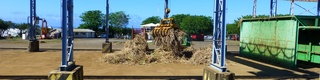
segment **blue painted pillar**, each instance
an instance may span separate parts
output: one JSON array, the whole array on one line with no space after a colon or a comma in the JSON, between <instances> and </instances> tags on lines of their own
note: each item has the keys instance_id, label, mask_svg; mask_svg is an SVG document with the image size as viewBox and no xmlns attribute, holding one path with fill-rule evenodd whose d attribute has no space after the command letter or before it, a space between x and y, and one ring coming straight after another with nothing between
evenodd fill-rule
<instances>
[{"instance_id":1,"label":"blue painted pillar","mask_svg":"<svg viewBox=\"0 0 320 80\"><path fill-rule=\"evenodd\" d=\"M320 0L318 0L317 5L317 16L319 16L320 14Z\"/></svg>"},{"instance_id":2,"label":"blue painted pillar","mask_svg":"<svg viewBox=\"0 0 320 80\"><path fill-rule=\"evenodd\" d=\"M62 31L62 62L60 67L60 71L66 71L67 65L67 60L66 55L67 57L67 50L66 52L67 48L67 43L66 45L67 41L67 0L62 0L62 26L61 24L62 28L61 27Z\"/></svg>"},{"instance_id":3,"label":"blue painted pillar","mask_svg":"<svg viewBox=\"0 0 320 80\"><path fill-rule=\"evenodd\" d=\"M220 39L218 37L219 34L216 32L219 32L219 27L218 29L219 25L219 20L220 20L218 16L219 16L219 0L216 0L215 5L215 10L214 14L215 14L214 24L213 37L214 35L213 40L213 47L212 52L213 52L212 56L213 60L212 58L213 62L211 63L217 63L217 55L215 54L217 54L215 50L217 49L215 49L216 47L214 46L218 46L218 42L216 40Z\"/></svg>"},{"instance_id":4,"label":"blue painted pillar","mask_svg":"<svg viewBox=\"0 0 320 80\"><path fill-rule=\"evenodd\" d=\"M106 0L106 24L105 28L106 32L106 38L105 42L109 42L109 23L108 25L109 21L109 0Z\"/></svg>"},{"instance_id":5,"label":"blue painted pillar","mask_svg":"<svg viewBox=\"0 0 320 80\"><path fill-rule=\"evenodd\" d=\"M270 0L270 17L273 17L277 15L277 0Z\"/></svg>"},{"instance_id":6,"label":"blue painted pillar","mask_svg":"<svg viewBox=\"0 0 320 80\"><path fill-rule=\"evenodd\" d=\"M29 22L30 20L29 24L30 28L29 26L28 37L30 41L36 40L35 29L35 24L33 23L35 19L36 21L36 0L30 0L30 13L29 20L30 18Z\"/></svg>"},{"instance_id":7,"label":"blue painted pillar","mask_svg":"<svg viewBox=\"0 0 320 80\"><path fill-rule=\"evenodd\" d=\"M291 0L290 13L289 11L290 15L294 16L292 15L294 15L294 0Z\"/></svg>"},{"instance_id":8,"label":"blue painted pillar","mask_svg":"<svg viewBox=\"0 0 320 80\"><path fill-rule=\"evenodd\" d=\"M226 68L225 64L225 60L226 56L225 58L226 52L226 32L225 17L226 1L224 0L222 3L222 12L220 13L222 13L221 17L222 15L221 23L222 21L221 26L222 24L221 29L222 27L221 32L221 37L220 35L221 39L221 46L220 44L221 48L221 52L220 50L221 55L220 64L221 68Z\"/></svg>"},{"instance_id":9,"label":"blue painted pillar","mask_svg":"<svg viewBox=\"0 0 320 80\"><path fill-rule=\"evenodd\" d=\"M168 8L168 0L165 0L165 6L164 10L165 8L164 12L165 16L164 14L164 18L168 18L169 16L169 15L166 11Z\"/></svg>"},{"instance_id":10,"label":"blue painted pillar","mask_svg":"<svg viewBox=\"0 0 320 80\"><path fill-rule=\"evenodd\" d=\"M32 40L32 32L31 32L33 29L32 25L33 26L32 24L33 20L32 21L33 17L33 6L32 8L33 4L33 0L30 0L30 19L29 17L30 21L29 19L30 23L29 21L29 27L28 36L29 40Z\"/></svg>"},{"instance_id":11,"label":"blue painted pillar","mask_svg":"<svg viewBox=\"0 0 320 80\"><path fill-rule=\"evenodd\" d=\"M273 17L273 0L270 0L270 17Z\"/></svg>"},{"instance_id":12,"label":"blue painted pillar","mask_svg":"<svg viewBox=\"0 0 320 80\"><path fill-rule=\"evenodd\" d=\"M225 62L226 50L226 33L225 18L226 0L216 0L215 5L215 20L213 34L214 35L213 40L212 60L211 66L221 72L225 72L226 70Z\"/></svg>"},{"instance_id":13,"label":"blue painted pillar","mask_svg":"<svg viewBox=\"0 0 320 80\"><path fill-rule=\"evenodd\" d=\"M69 60L67 60L72 62L73 60L73 41L74 37L73 34L74 36L73 31L73 0L68 0L68 5L67 3L68 11L68 46L70 46L68 51L69 55Z\"/></svg>"}]
</instances>

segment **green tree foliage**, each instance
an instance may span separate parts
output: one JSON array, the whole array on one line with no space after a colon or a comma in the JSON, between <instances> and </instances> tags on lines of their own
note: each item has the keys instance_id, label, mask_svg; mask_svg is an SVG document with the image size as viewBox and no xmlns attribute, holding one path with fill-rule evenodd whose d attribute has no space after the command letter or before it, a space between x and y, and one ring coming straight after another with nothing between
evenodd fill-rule
<instances>
[{"instance_id":1,"label":"green tree foliage","mask_svg":"<svg viewBox=\"0 0 320 80\"><path fill-rule=\"evenodd\" d=\"M227 27L227 33L230 34L240 34L240 27L239 23L240 19L250 19L254 17L251 15L246 15L244 16L243 16L239 18L236 18L238 19L233 21L235 22L226 25ZM267 15L257 15L256 18L268 18L271 16ZM282 16L290 16L290 14L278 14L277 17Z\"/></svg>"},{"instance_id":2,"label":"green tree foliage","mask_svg":"<svg viewBox=\"0 0 320 80\"><path fill-rule=\"evenodd\" d=\"M116 34L121 34L130 33L125 31L127 31L126 28L127 24L128 26L129 18L130 18L129 15L125 14L125 12L121 11L117 11L119 12L110 13L109 18L109 34L115 35Z\"/></svg>"},{"instance_id":3,"label":"green tree foliage","mask_svg":"<svg viewBox=\"0 0 320 80\"><path fill-rule=\"evenodd\" d=\"M129 21L129 15L125 14L126 13L122 11L118 11L118 12L111 13L109 16L110 23L109 21L110 26L112 26L118 28L123 28L127 26Z\"/></svg>"},{"instance_id":4,"label":"green tree foliage","mask_svg":"<svg viewBox=\"0 0 320 80\"><path fill-rule=\"evenodd\" d=\"M177 15L172 15L171 18L172 18L176 21L174 22L177 23L179 25L181 25L181 23L183 20L185 18L192 15L187 14L175 14Z\"/></svg>"},{"instance_id":5,"label":"green tree foliage","mask_svg":"<svg viewBox=\"0 0 320 80\"><path fill-rule=\"evenodd\" d=\"M84 23L79 26L78 28L85 29L91 29L95 31L96 32L96 36L102 34L106 33L105 32L106 20L105 22L106 16L107 15L103 14L100 10L91 10L93 11L88 11L83 13L80 17ZM129 15L126 14L122 11L117 11L119 12L110 13L109 16L109 36L111 36L115 34L119 34L123 32L123 30L127 25L129 21Z\"/></svg>"},{"instance_id":6,"label":"green tree foliage","mask_svg":"<svg viewBox=\"0 0 320 80\"><path fill-rule=\"evenodd\" d=\"M178 15L174 15L170 18L174 18L175 22L179 25L182 30L188 34L206 34L204 35L212 34L213 25L212 22L211 17L203 16L194 15L184 14L176 14Z\"/></svg>"},{"instance_id":7,"label":"green tree foliage","mask_svg":"<svg viewBox=\"0 0 320 80\"><path fill-rule=\"evenodd\" d=\"M150 23L154 23L155 24L160 22L161 18L158 16L153 16L151 17L150 17L146 19L142 22L142 25Z\"/></svg>"},{"instance_id":8,"label":"green tree foliage","mask_svg":"<svg viewBox=\"0 0 320 80\"><path fill-rule=\"evenodd\" d=\"M79 17L83 20L81 21L85 23L81 24L80 25L78 28L86 29L90 29L96 31L96 33L100 33L100 30L103 23L104 17L103 19L104 15L100 10L90 10L92 11L87 11L83 13L83 14Z\"/></svg>"},{"instance_id":9,"label":"green tree foliage","mask_svg":"<svg viewBox=\"0 0 320 80\"><path fill-rule=\"evenodd\" d=\"M132 28L129 28L125 27L124 29L123 27L122 33L125 35L131 35L132 31Z\"/></svg>"}]
</instances>

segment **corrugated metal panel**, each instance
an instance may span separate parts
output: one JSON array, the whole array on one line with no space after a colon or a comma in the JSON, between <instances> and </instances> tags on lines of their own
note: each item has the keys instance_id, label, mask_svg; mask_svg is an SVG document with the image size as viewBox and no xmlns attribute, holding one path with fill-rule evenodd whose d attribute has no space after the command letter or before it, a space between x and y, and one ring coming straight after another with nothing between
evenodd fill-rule
<instances>
[{"instance_id":1,"label":"corrugated metal panel","mask_svg":"<svg viewBox=\"0 0 320 80\"><path fill-rule=\"evenodd\" d=\"M244 20L240 29L240 54L250 57L260 59L265 61L269 61L275 63L285 65L290 67L294 67L296 64L295 49L296 39L297 23L298 22L293 19L288 18L280 19L276 19L272 18L274 19L266 19L248 20Z\"/></svg>"},{"instance_id":2,"label":"corrugated metal panel","mask_svg":"<svg viewBox=\"0 0 320 80\"><path fill-rule=\"evenodd\" d=\"M313 63L320 63L320 38L316 35L320 35L320 25L319 27L320 20L320 16L284 16L286 17L263 18L249 19L243 20L242 25L240 29L241 33L240 34L240 53L246 56L253 58L261 59L262 60L284 65L290 67L295 67L297 60L305 61Z\"/></svg>"}]
</instances>

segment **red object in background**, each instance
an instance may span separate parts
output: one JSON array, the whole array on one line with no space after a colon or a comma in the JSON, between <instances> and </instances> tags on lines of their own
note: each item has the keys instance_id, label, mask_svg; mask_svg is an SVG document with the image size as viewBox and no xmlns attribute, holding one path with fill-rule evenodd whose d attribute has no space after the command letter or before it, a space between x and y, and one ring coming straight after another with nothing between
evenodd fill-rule
<instances>
[{"instance_id":1,"label":"red object in background","mask_svg":"<svg viewBox=\"0 0 320 80\"><path fill-rule=\"evenodd\" d=\"M230 34L231 40L239 41L239 36L235 34L231 34L231 36Z\"/></svg>"},{"instance_id":2,"label":"red object in background","mask_svg":"<svg viewBox=\"0 0 320 80\"><path fill-rule=\"evenodd\" d=\"M192 34L191 37L192 40L199 41L204 41L204 34Z\"/></svg>"},{"instance_id":3,"label":"red object in background","mask_svg":"<svg viewBox=\"0 0 320 80\"><path fill-rule=\"evenodd\" d=\"M146 36L146 34L145 28L133 28L132 26L132 38L133 40L135 36L133 35L139 34L137 35L142 35ZM146 37L146 38L147 38L148 37Z\"/></svg>"},{"instance_id":4,"label":"red object in background","mask_svg":"<svg viewBox=\"0 0 320 80\"><path fill-rule=\"evenodd\" d=\"M236 40L237 38L236 34L235 36L234 34L232 37L233 40Z\"/></svg>"}]
</instances>

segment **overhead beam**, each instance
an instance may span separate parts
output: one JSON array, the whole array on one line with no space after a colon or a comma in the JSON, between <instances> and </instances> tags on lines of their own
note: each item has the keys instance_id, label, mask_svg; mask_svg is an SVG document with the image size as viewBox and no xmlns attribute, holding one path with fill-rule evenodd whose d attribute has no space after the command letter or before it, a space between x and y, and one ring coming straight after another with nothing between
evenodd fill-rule
<instances>
[{"instance_id":1,"label":"overhead beam","mask_svg":"<svg viewBox=\"0 0 320 80\"><path fill-rule=\"evenodd\" d=\"M318 0L295 0L293 1L304 2L318 2ZM290 0L283 0L286 1L292 1Z\"/></svg>"}]
</instances>

